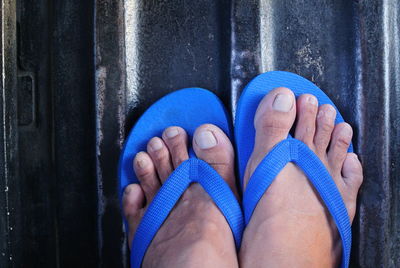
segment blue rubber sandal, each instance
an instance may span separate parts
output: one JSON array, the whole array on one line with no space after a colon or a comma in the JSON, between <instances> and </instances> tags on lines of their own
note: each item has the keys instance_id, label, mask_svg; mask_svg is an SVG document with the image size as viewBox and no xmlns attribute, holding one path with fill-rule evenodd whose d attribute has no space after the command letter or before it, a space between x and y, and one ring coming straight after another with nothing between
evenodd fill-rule
<instances>
[{"instance_id":1,"label":"blue rubber sandal","mask_svg":"<svg viewBox=\"0 0 400 268\"><path fill-rule=\"evenodd\" d=\"M340 193L325 166L314 153L302 142L293 138L289 135L288 138L280 142L268 153L255 170L250 179L243 196L243 206L245 221L245 225L247 225L258 202L279 172L285 167L288 162L292 162L302 169L317 191L324 202L336 224L342 240L343 250L341 267L348 267L351 247L351 226L348 214ZM241 185L243 188L243 178L247 163L253 150L255 137L254 118L258 105L264 96L273 89L279 87L286 87L292 90L296 96L307 93L316 96L320 105L325 104L330 104L336 107L324 92L311 82L304 78L292 73L280 71L275 71L262 74L253 79L245 88L239 100L236 113L235 126L235 136ZM337 124L344 121L338 110L335 122ZM348 152L353 152L352 144L350 145Z\"/></svg>"},{"instance_id":2,"label":"blue rubber sandal","mask_svg":"<svg viewBox=\"0 0 400 268\"><path fill-rule=\"evenodd\" d=\"M214 124L220 128L231 138L230 126L228 116L221 101L212 93L206 90L198 88L188 88L171 93L154 103L141 117L130 132L120 157L119 173L120 185L120 200L122 201L123 191L127 185L139 182L133 170L133 159L138 152L145 151L147 142L154 136L161 136L165 128L172 126L179 126L186 130L189 137L192 137L196 128L205 123ZM148 247L159 229L181 196L191 183L199 183L211 197L226 219L232 231L237 250L240 246L244 225L243 214L239 204L228 185L212 167L202 160L197 159L192 149L189 150L190 158L175 169L160 189L149 206L138 227L133 240L131 250L131 267L140 267ZM124 218L126 230L128 230L128 224Z\"/></svg>"}]
</instances>

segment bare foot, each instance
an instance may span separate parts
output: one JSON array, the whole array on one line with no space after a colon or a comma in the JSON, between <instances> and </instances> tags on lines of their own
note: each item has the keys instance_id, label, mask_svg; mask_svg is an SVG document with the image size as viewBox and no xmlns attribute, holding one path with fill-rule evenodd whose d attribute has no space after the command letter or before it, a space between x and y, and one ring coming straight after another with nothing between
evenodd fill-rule
<instances>
[{"instance_id":1,"label":"bare foot","mask_svg":"<svg viewBox=\"0 0 400 268\"><path fill-rule=\"evenodd\" d=\"M240 255L240 264L244 267L334 267L341 263L341 240L336 227L329 213L316 192L302 171L290 162L279 174L260 200L244 233ZM257 110L254 121L256 131L255 146L247 166L244 179L244 187L248 182L250 177L258 165L268 152L278 143L286 138L297 117L294 137L309 146L326 166L341 194L352 222L355 214L357 194L363 178L361 165L355 153L346 153L352 138L352 129L348 123L342 123L334 126L336 111L331 105L318 106L317 100L313 95L305 94L299 97L296 102L293 92L286 88L277 88L264 97Z\"/></svg>"},{"instance_id":2,"label":"bare foot","mask_svg":"<svg viewBox=\"0 0 400 268\"><path fill-rule=\"evenodd\" d=\"M188 188L170 214L154 238L148 249L143 261L143 267L237 267L238 264L233 236L230 228L224 217L208 195L199 184L195 183ZM131 184L125 190L123 200L123 208L125 216L129 224L129 244L131 245L137 227L148 206L162 185L175 168L188 159L187 136L185 130L179 127L169 127L164 132L162 138L155 137L150 140L147 147L147 152L141 152L136 155L133 165L140 184ZM234 151L231 143L226 135L217 127L213 125L202 125L195 131L193 142L193 147L197 157L208 163L224 178L236 196L234 168Z\"/></svg>"}]
</instances>

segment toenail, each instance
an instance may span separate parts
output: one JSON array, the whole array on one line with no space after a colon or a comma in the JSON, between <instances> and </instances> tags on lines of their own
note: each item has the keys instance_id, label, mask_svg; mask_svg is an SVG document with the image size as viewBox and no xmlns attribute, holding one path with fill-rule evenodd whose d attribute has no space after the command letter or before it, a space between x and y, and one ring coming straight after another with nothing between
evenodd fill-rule
<instances>
[{"instance_id":1,"label":"toenail","mask_svg":"<svg viewBox=\"0 0 400 268\"><path fill-rule=\"evenodd\" d=\"M138 153L135 159L136 159L136 164L137 162L138 167L143 169L143 168L147 167L147 166L149 163L147 159L146 158L146 157L141 156L141 153Z\"/></svg>"},{"instance_id":2,"label":"toenail","mask_svg":"<svg viewBox=\"0 0 400 268\"><path fill-rule=\"evenodd\" d=\"M149 162L145 159L139 159L138 162L137 161L139 167L143 169L143 168L147 167L148 163Z\"/></svg>"},{"instance_id":3,"label":"toenail","mask_svg":"<svg viewBox=\"0 0 400 268\"><path fill-rule=\"evenodd\" d=\"M329 109L326 109L325 113L328 118L334 118L335 116L335 111L333 107L329 107Z\"/></svg>"},{"instance_id":4,"label":"toenail","mask_svg":"<svg viewBox=\"0 0 400 268\"><path fill-rule=\"evenodd\" d=\"M317 99L313 96L309 96L307 100L309 104L313 105L317 105Z\"/></svg>"},{"instance_id":5,"label":"toenail","mask_svg":"<svg viewBox=\"0 0 400 268\"><path fill-rule=\"evenodd\" d=\"M168 138L172 138L178 135L179 133L179 132L178 128L174 127L172 128L168 128L165 133L166 137Z\"/></svg>"},{"instance_id":6,"label":"toenail","mask_svg":"<svg viewBox=\"0 0 400 268\"><path fill-rule=\"evenodd\" d=\"M131 190L132 189L128 186L127 186L124 191L124 194L129 194Z\"/></svg>"},{"instance_id":7,"label":"toenail","mask_svg":"<svg viewBox=\"0 0 400 268\"><path fill-rule=\"evenodd\" d=\"M163 146L163 145L160 139L153 139L150 143L150 145L149 143L151 151L156 151L160 150Z\"/></svg>"},{"instance_id":8,"label":"toenail","mask_svg":"<svg viewBox=\"0 0 400 268\"><path fill-rule=\"evenodd\" d=\"M335 109L332 107L330 106L328 107L324 110L320 110L318 113L318 118L322 116L326 116L327 118L334 119L335 117Z\"/></svg>"},{"instance_id":9,"label":"toenail","mask_svg":"<svg viewBox=\"0 0 400 268\"><path fill-rule=\"evenodd\" d=\"M351 156L349 157L351 157L355 160L359 160L358 155L354 153L349 155Z\"/></svg>"},{"instance_id":10,"label":"toenail","mask_svg":"<svg viewBox=\"0 0 400 268\"><path fill-rule=\"evenodd\" d=\"M330 107L324 110L320 110L318 113L318 117L317 115L318 118L323 117L325 116L326 118L333 119L335 118L335 111L333 107Z\"/></svg>"},{"instance_id":11,"label":"toenail","mask_svg":"<svg viewBox=\"0 0 400 268\"><path fill-rule=\"evenodd\" d=\"M291 109L293 105L293 99L291 95L283 94L278 94L275 98L272 106L274 110L282 112L289 112Z\"/></svg>"},{"instance_id":12,"label":"toenail","mask_svg":"<svg viewBox=\"0 0 400 268\"><path fill-rule=\"evenodd\" d=\"M342 134L343 136L348 137L350 138L352 135L352 131L349 127L345 127L344 129L343 127Z\"/></svg>"},{"instance_id":13,"label":"toenail","mask_svg":"<svg viewBox=\"0 0 400 268\"><path fill-rule=\"evenodd\" d=\"M202 130L204 131L201 131L195 135L195 141L198 146L202 149L208 149L213 147L217 145L217 141L215 137L212 132L207 130Z\"/></svg>"}]
</instances>

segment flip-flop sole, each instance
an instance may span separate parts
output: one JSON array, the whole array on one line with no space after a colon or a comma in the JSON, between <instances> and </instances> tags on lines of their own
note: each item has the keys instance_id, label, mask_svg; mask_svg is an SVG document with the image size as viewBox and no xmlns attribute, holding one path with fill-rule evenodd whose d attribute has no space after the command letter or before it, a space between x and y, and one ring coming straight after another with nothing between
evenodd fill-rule
<instances>
[{"instance_id":1,"label":"flip-flop sole","mask_svg":"<svg viewBox=\"0 0 400 268\"><path fill-rule=\"evenodd\" d=\"M318 100L319 105L330 104L336 109L337 113L335 121L335 125L344 121L343 118L335 105L323 91L310 81L296 74L282 71L273 71L261 74L256 77L246 86L241 95L237 107L235 121L235 139L237 151L238 165L241 183L243 186L243 178L247 163L253 150L254 146L255 131L254 124L254 117L258 106L263 97L276 87L286 87L292 90L296 96L296 97L306 93L314 95ZM348 152L354 151L352 145L350 145Z\"/></svg>"},{"instance_id":2,"label":"flip-flop sole","mask_svg":"<svg viewBox=\"0 0 400 268\"><path fill-rule=\"evenodd\" d=\"M338 229L342 242L343 250L341 267L348 267L351 247L351 226L348 214L340 193L329 172L321 161L307 145L300 141L293 138L290 136L276 145L264 158L251 176L243 196L243 207L245 219L245 225L249 222L256 207L259 201L280 171L285 167L287 163L292 162L301 168L321 197L332 217ZM272 89L279 87L286 87L292 90L296 96L307 93L316 96L320 105L325 104L330 104L336 109L337 113L335 124L343 122L343 119L336 107L324 92L312 83L304 78L295 74L281 71L275 71L259 75L248 84L240 98L236 114L235 129L235 136L241 184L243 188L243 178L246 166L254 146L255 135L254 122L254 117L258 106L263 97L269 93ZM348 152L353 152L351 144Z\"/></svg>"},{"instance_id":3,"label":"flip-flop sole","mask_svg":"<svg viewBox=\"0 0 400 268\"><path fill-rule=\"evenodd\" d=\"M216 125L231 138L230 126L227 114L221 101L211 92L197 88L190 88L177 91L164 97L151 106L140 118L133 128L128 137L120 158L119 174L120 182L120 194L121 206L123 192L126 186L132 183L139 183L133 169L133 159L138 152L146 150L147 143L153 136L161 136L163 131L169 126L180 126L187 132L190 141L194 132L199 126L207 123ZM224 216L232 231L236 247L239 248L243 231L244 222L241 208L236 198L226 182L212 167L205 162L196 158L191 148L190 158L177 167L163 184L147 208L138 226L131 245L131 267L140 267L148 247L162 225L186 189L193 183L199 183L211 198ZM128 230L128 224L124 218L126 230Z\"/></svg>"},{"instance_id":4,"label":"flip-flop sole","mask_svg":"<svg viewBox=\"0 0 400 268\"><path fill-rule=\"evenodd\" d=\"M160 137L166 128L172 126L179 126L185 129L189 137L189 143L194 132L200 125L208 123L216 125L221 129L230 137L231 135L230 127L227 113L222 103L212 92L199 88L187 88L168 94L148 108L145 113L141 116L131 131L125 143L125 145L121 153L119 170L120 188L120 194L122 194L125 187L132 183L139 183L133 169L133 160L136 154L141 151L146 151L146 145L151 138L156 136Z\"/></svg>"}]
</instances>

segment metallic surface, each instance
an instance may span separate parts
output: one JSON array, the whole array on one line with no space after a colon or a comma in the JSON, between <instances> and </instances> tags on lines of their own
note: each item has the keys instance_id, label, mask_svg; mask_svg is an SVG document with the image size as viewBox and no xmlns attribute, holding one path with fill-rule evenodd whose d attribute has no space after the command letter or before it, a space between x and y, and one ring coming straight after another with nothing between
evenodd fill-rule
<instances>
[{"instance_id":1,"label":"metallic surface","mask_svg":"<svg viewBox=\"0 0 400 268\"><path fill-rule=\"evenodd\" d=\"M353 228L352 267L400 267L400 261L400 15L400 0L373 1L321 0L295 1L283 0L220 0L121 1L103 0L88 1L68 0L1 0L1 31L0 158L0 267L127 267L129 253L121 222L118 196L117 165L119 153L125 136L136 120L150 104L169 92L183 87L196 86L207 88L218 95L233 115L237 101L245 84L259 73L271 70L283 70L295 72L313 81L329 95L355 130L353 144L363 163L365 179L359 197L358 210Z\"/></svg>"}]
</instances>

